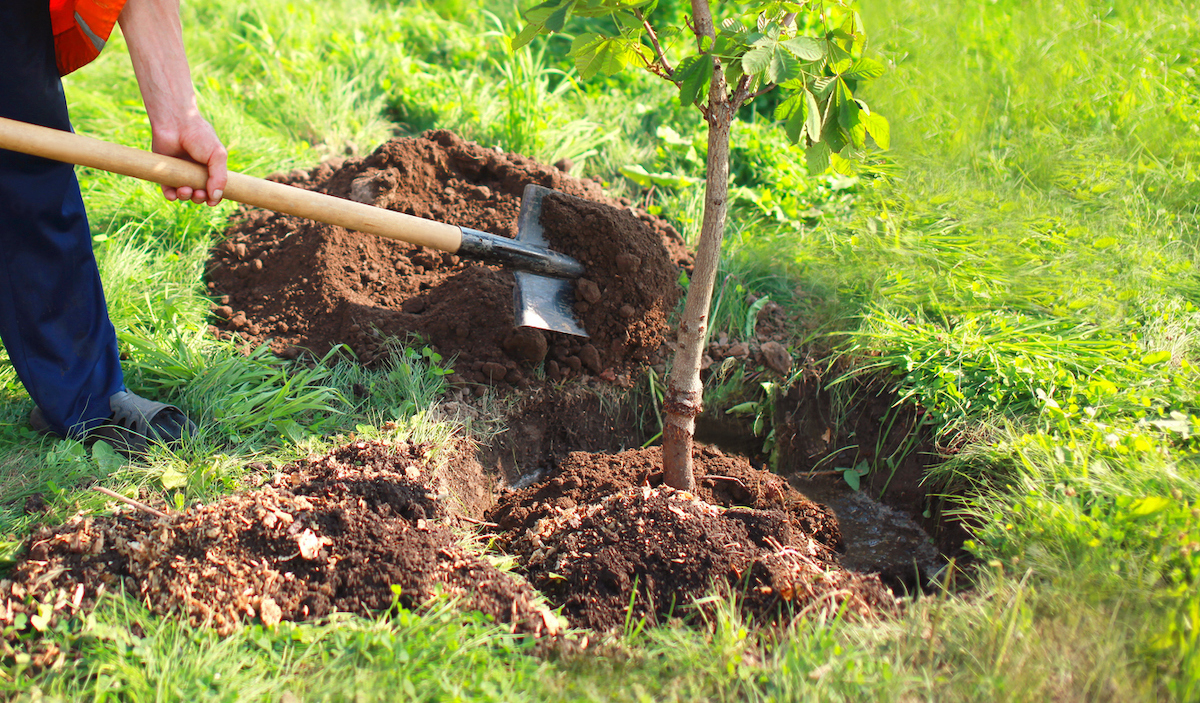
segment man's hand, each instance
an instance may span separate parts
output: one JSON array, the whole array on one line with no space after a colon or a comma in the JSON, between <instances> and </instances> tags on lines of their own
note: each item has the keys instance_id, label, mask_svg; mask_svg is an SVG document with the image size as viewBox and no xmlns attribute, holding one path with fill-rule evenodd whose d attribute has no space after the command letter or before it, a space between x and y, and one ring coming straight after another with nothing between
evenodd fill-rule
<instances>
[{"instance_id":1,"label":"man's hand","mask_svg":"<svg viewBox=\"0 0 1200 703\"><path fill-rule=\"evenodd\" d=\"M163 185L162 190L168 200L190 200L196 203L207 203L213 207L221 201L227 181L227 151L210 124L196 113L193 119L178 129L166 129L152 123L152 150L157 153L191 160L207 166L209 171L205 189L193 189L187 186L176 188Z\"/></svg>"},{"instance_id":2,"label":"man's hand","mask_svg":"<svg viewBox=\"0 0 1200 703\"><path fill-rule=\"evenodd\" d=\"M162 187L167 200L186 200L213 205L220 203L227 181L227 152L213 128L199 113L182 39L178 0L127 0L119 19L150 121L152 132L152 150L157 153L188 159L207 166L209 171L205 189Z\"/></svg>"}]
</instances>

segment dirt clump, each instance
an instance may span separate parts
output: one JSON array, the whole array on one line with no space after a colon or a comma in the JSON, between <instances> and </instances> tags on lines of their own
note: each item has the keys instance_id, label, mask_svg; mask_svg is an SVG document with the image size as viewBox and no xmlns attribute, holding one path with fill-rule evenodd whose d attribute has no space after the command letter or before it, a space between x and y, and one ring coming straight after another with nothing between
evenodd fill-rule
<instances>
[{"instance_id":1,"label":"dirt clump","mask_svg":"<svg viewBox=\"0 0 1200 703\"><path fill-rule=\"evenodd\" d=\"M693 602L725 586L740 594L739 601L755 619L769 620L804 607L840 609L865 618L893 611L896 600L875 576L847 571L839 566L836 551L840 538L836 521L825 508L805 499L780 479L709 447L696 449L696 469L703 477L697 495L661 486L661 447L610 454L572 453L554 475L533 486L504 495L488 516L500 526L504 547L516 555L531 583L561 607L574 624L603 631L622 626L632 600L634 616L656 624L684 613Z\"/></svg>"},{"instance_id":2,"label":"dirt clump","mask_svg":"<svg viewBox=\"0 0 1200 703\"><path fill-rule=\"evenodd\" d=\"M282 620L309 620L338 611L371 615L390 606L396 597L403 607L419 608L441 593L460 599L461 608L485 612L517 631L539 634L556 631L557 621L538 601L537 594L526 584L467 549L450 526L443 498L431 491L430 478L434 472L421 445L357 441L324 455L288 464L265 486L159 519L141 513L78 519L32 536L27 556L0 585L0 625L26 627L48 602L54 613L69 614L91 606L100 593L123 590L148 603L157 614L183 614L193 625L210 625L224 634L255 618L270 626Z\"/></svg>"},{"instance_id":3,"label":"dirt clump","mask_svg":"<svg viewBox=\"0 0 1200 703\"><path fill-rule=\"evenodd\" d=\"M386 354L388 338L428 343L454 362L454 382L527 386L540 366L552 380L611 373L611 378L651 357L663 342L668 315L677 297L678 265L688 263L682 238L665 222L606 197L595 181L574 178L551 166L468 142L449 131L435 130L420 137L391 139L367 157L328 161L315 168L274 176L273 180L502 236L515 237L522 190L531 182L598 204L572 216L571 209L551 205L555 215L544 225L551 245L573 253L589 266L588 279L598 287L602 303L584 301L590 340L540 330L513 330L512 273L490 265L380 237L261 210L243 208L212 253L207 270L210 291L215 298L211 331L219 335L235 334L252 344L267 343L284 357L308 353L319 357L341 343L367 364ZM587 242L602 237L607 248L596 249ZM603 268L610 258L617 272Z\"/></svg>"},{"instance_id":4,"label":"dirt clump","mask_svg":"<svg viewBox=\"0 0 1200 703\"><path fill-rule=\"evenodd\" d=\"M669 333L668 318L679 299L678 272L662 243L662 236L630 210L563 194L550 194L543 200L541 220L552 246L584 263L588 273L574 282L576 297L575 309L594 340L580 349L579 359L590 373L597 374L628 359L646 363ZM553 381L561 378L561 365L547 363L547 374ZM569 358L552 360L570 365Z\"/></svg>"},{"instance_id":5,"label":"dirt clump","mask_svg":"<svg viewBox=\"0 0 1200 703\"><path fill-rule=\"evenodd\" d=\"M566 509L597 502L625 488L662 485L662 448L657 446L612 454L573 452L547 477L534 485L503 495L486 515L505 532L518 536L533 527L537 521ZM838 548L841 538L836 520L825 507L808 500L789 486L785 480L769 472L753 468L744 458L725 454L715 447L698 445L693 452L698 482L697 493L705 502L730 508L740 506L761 510L780 510L797 530L809 535L831 550Z\"/></svg>"}]
</instances>

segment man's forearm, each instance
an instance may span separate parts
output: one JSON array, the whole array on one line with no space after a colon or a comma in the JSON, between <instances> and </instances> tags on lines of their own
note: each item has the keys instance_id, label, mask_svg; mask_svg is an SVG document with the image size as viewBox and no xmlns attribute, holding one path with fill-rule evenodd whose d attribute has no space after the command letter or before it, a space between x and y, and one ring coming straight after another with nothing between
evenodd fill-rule
<instances>
[{"instance_id":1,"label":"man's forearm","mask_svg":"<svg viewBox=\"0 0 1200 703\"><path fill-rule=\"evenodd\" d=\"M126 41L152 130L152 149L158 153L191 159L208 167L209 177L204 189L163 187L164 195L170 200L180 199L217 204L220 200L227 181L226 150L212 127L199 113L183 42L178 0L127 0L119 19Z\"/></svg>"},{"instance_id":2,"label":"man's forearm","mask_svg":"<svg viewBox=\"0 0 1200 703\"><path fill-rule=\"evenodd\" d=\"M199 115L183 42L178 0L128 0L118 20L127 41L134 69L152 127L158 132L176 133L183 122Z\"/></svg>"}]
</instances>

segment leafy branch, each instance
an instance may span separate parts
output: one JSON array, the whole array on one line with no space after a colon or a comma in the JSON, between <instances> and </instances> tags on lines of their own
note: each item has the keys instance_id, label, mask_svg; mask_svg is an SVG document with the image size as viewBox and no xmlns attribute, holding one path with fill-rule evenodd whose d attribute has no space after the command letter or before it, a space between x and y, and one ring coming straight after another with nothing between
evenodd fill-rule
<instances>
[{"instance_id":1,"label":"leafy branch","mask_svg":"<svg viewBox=\"0 0 1200 703\"><path fill-rule=\"evenodd\" d=\"M659 0L546 0L525 12L526 25L513 40L513 49L524 46L539 34L561 32L571 16L610 19L609 29L592 29L575 37L569 50L581 78L615 75L631 67L642 68L676 85L682 106L695 105L709 126L704 214L693 274L678 331L679 343L665 395L664 472L668 484L686 490L694 487L691 453L696 418L702 410L700 364L708 333L708 320L727 208L730 134L740 106L775 89L784 95L774 114L791 143L804 148L810 172L850 172L854 160L868 147L868 137L885 150L891 138L887 121L853 93L859 84L883 75L884 65L863 55L867 40L860 15L844 0L719 3L716 17L708 0L690 0L691 16L681 21L657 12ZM799 32L797 19L819 18L820 31L812 36ZM678 42L674 57L664 44L663 37L692 36L695 42Z\"/></svg>"}]
</instances>

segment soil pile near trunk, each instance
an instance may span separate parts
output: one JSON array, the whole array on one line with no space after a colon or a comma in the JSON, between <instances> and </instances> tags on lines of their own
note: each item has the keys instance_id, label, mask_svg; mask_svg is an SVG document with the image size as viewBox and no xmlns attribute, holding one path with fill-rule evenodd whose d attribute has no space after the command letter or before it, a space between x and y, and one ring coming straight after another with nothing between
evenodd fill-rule
<instances>
[{"instance_id":1,"label":"soil pile near trunk","mask_svg":"<svg viewBox=\"0 0 1200 703\"><path fill-rule=\"evenodd\" d=\"M23 627L39 614L39 603L50 603L53 612L68 614L91 605L101 592L125 589L162 614L183 613L194 625L208 624L225 633L256 617L266 624L322 617L336 610L370 615L391 605L397 585L401 605L416 609L440 592L460 599L461 608L485 612L517 630L537 634L556 630L557 619L536 604L536 594L529 586L466 550L446 522L447 511L430 488L432 471L421 446L356 441L325 456L288 464L268 485L158 520L141 514L80 519L32 537L28 556L0 586L0 625Z\"/></svg>"},{"instance_id":2,"label":"soil pile near trunk","mask_svg":"<svg viewBox=\"0 0 1200 703\"><path fill-rule=\"evenodd\" d=\"M581 312L592 339L513 328L511 272L444 253L262 210L244 209L208 263L209 291L220 300L212 320L217 334L235 333L254 343L268 341L278 353L291 356L306 350L319 357L338 344L347 344L364 363L378 358L384 339L417 337L458 360L454 368L465 382L524 384L535 367L547 360L546 373L558 378L615 371L649 359L665 338L666 316L677 301L677 264L687 260L681 238L667 223L605 197L597 183L583 180L517 155L498 153L439 129L416 139L392 139L368 157L327 162L310 171L297 171L274 180L419 216L514 238L522 191L531 182L597 203L571 206L577 200L551 199L553 216L543 221L551 247L577 256L588 268L587 283L580 283Z\"/></svg>"},{"instance_id":3,"label":"soil pile near trunk","mask_svg":"<svg viewBox=\"0 0 1200 703\"><path fill-rule=\"evenodd\" d=\"M545 593L577 625L603 630L623 626L632 600L634 617L657 623L679 614L695 600L727 585L740 595L739 603L755 618L766 619L807 607L846 611L864 618L895 609L894 598L876 576L847 571L839 566L835 550L841 540L837 524L829 510L804 498L779 478L711 448L697 448L695 459L698 474L703 476L698 496L661 486L661 447L607 454L573 453L549 479L503 497L489 515L507 535L506 547L517 556L532 584Z\"/></svg>"},{"instance_id":4,"label":"soil pile near trunk","mask_svg":"<svg viewBox=\"0 0 1200 703\"><path fill-rule=\"evenodd\" d=\"M244 623L314 619L339 611L370 616L398 602L417 610L440 594L455 597L460 608L484 612L515 631L537 635L557 633L560 620L540 604L539 590L575 624L603 631L623 626L632 601L634 617L655 624L686 613L696 599L729 588L752 619L767 623L805 608L870 617L895 611L896 601L876 576L846 570L838 564L839 529L829 510L804 498L777 477L711 448L698 448L695 459L702 485L697 495L661 486L661 450L655 447L612 454L573 452L547 481L505 495L487 516L498 523L499 543L517 558L527 581L501 571L464 545L450 527L457 515L448 488L479 465L470 452L455 453L434 465L421 445L356 441L323 455L288 464L263 486L161 518L130 512L112 517L82 517L32 536L27 555L0 584L0 653L11 656L24 649L40 668L62 655L51 641L28 634L92 607L103 592L126 591L164 615L176 615L226 634Z\"/></svg>"}]
</instances>

